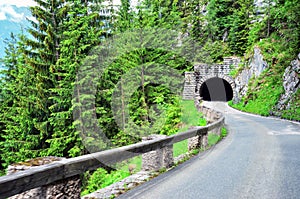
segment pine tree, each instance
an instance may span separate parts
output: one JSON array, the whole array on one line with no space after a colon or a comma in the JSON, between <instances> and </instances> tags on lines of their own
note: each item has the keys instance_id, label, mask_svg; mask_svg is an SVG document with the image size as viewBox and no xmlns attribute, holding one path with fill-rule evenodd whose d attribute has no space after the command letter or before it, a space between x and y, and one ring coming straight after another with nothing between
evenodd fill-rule
<instances>
[{"instance_id":1,"label":"pine tree","mask_svg":"<svg viewBox=\"0 0 300 199\"><path fill-rule=\"evenodd\" d=\"M189 34L198 45L204 44L207 39L207 33L205 28L206 24L206 19L205 14L206 16L206 10L208 2L207 0L203 0L199 1L184 1L178 4L179 8L182 14L181 17L182 19L183 17L185 29L184 32L188 32Z\"/></svg>"},{"instance_id":2,"label":"pine tree","mask_svg":"<svg viewBox=\"0 0 300 199\"><path fill-rule=\"evenodd\" d=\"M157 62L160 57L163 57L160 63L163 64L170 62L171 66L182 70L186 65L175 64L175 61L170 58L175 54L169 54L163 51L159 50L148 49L144 47L147 43L153 43L155 40L155 33L159 34L160 38L165 36L167 40L170 35L164 35L165 32L160 30L167 29L177 28L181 22L180 17L180 13L177 9L175 2L145 1L138 7L136 13L130 11L128 1L124 1L120 10L120 14L117 18L117 24L121 22L121 26L126 31L120 34L125 40L138 48L137 50L127 52L112 63L103 73L99 82L96 99L97 109L97 116L101 128L107 137L117 140L117 144L124 143L128 144L138 140L134 138L134 135L128 135L129 129L127 118L124 118L124 111L116 114L122 116L119 121L126 121L126 127L124 123L119 129L114 118L111 108L112 95L116 84L120 81L121 77L129 71L135 74L136 81L140 82L140 86L137 91L133 94L131 101L125 101L130 104L130 109L129 114L134 124L142 129L153 123L154 117L149 117L152 113L151 104L155 104L153 96L151 100L149 96L154 91L156 87L159 91L159 87L149 84L149 80L150 76L143 71L150 67L152 62ZM118 107L123 107L123 103L121 91L119 102L121 102ZM128 87L128 81L123 80L124 84L119 85L121 90L126 82ZM141 33L135 39L133 35L140 31ZM130 31L135 29L127 38L125 34L130 34ZM133 68L138 68L134 73L132 70ZM130 92L135 88L125 91ZM157 68L157 70L163 70L163 68ZM117 39L121 39L117 34ZM166 93L166 89L161 91ZM146 31L150 34L145 34ZM164 40L160 39L160 42Z\"/></svg>"},{"instance_id":3,"label":"pine tree","mask_svg":"<svg viewBox=\"0 0 300 199\"><path fill-rule=\"evenodd\" d=\"M14 70L15 80L11 80L9 84L5 83L2 90L3 100L6 100L1 109L4 126L3 143L3 147L1 157L5 160L6 165L14 161L18 161L39 156L51 155L62 156L73 156L81 153L82 147L79 143L79 139L74 130L72 114L72 85L74 84L77 67L81 60L94 45L98 44L102 36L102 23L98 13L99 8L95 1L73 1L68 2L59 0L36 0L37 6L31 8L32 15L37 19L31 22L32 27L28 31L31 35L30 39L23 37L16 45L18 55L15 59L15 52L10 52L7 57L6 63L16 63ZM9 99L7 92L11 92ZM93 2L94 7L88 4ZM5 79L11 76L5 75ZM7 104L13 102L11 106ZM11 61L12 58L15 62Z\"/></svg>"},{"instance_id":4,"label":"pine tree","mask_svg":"<svg viewBox=\"0 0 300 199\"><path fill-rule=\"evenodd\" d=\"M0 149L2 156L1 154L0 165L0 170L2 170L3 169L2 164L6 165L5 164L5 160L4 157L7 152L7 148L5 148L5 136L8 134L4 131L6 131L5 124L10 121L10 116L8 116L8 107L12 107L14 103L14 96L13 94L14 90L10 88L12 87L11 85L15 83L16 76L17 72L17 61L18 59L17 40L16 36L12 33L11 32L10 38L3 41L6 45L5 50L5 56L0 62L4 67L1 71L0 97L0 118L1 116L0 123L0 130L1 134L0 139Z\"/></svg>"},{"instance_id":5,"label":"pine tree","mask_svg":"<svg viewBox=\"0 0 300 199\"><path fill-rule=\"evenodd\" d=\"M265 0L259 8L256 8L260 14L258 18L251 28L249 40L249 45L252 45L262 39L266 40L275 41L280 44L278 48L282 49L278 50L290 57L285 59L292 59L298 53L293 50L298 49L300 44L299 33L299 1L275 1Z\"/></svg>"}]
</instances>

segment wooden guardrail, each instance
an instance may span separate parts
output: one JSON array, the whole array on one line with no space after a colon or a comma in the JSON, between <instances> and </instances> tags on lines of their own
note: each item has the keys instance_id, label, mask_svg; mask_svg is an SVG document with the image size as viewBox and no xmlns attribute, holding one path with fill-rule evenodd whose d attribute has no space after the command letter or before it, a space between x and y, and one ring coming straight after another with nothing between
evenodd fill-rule
<instances>
[{"instance_id":1,"label":"wooden guardrail","mask_svg":"<svg viewBox=\"0 0 300 199\"><path fill-rule=\"evenodd\" d=\"M72 158L62 160L45 165L35 167L25 171L17 172L13 174L0 177L0 198L6 198L26 191L35 188L51 184L54 184L84 173L85 171L92 170L122 161L145 153L173 145L175 143L197 136L207 135L208 132L214 129L219 128L224 124L224 115L219 114L216 121L204 127L197 127L188 131L164 138L142 142L135 144L118 148Z\"/></svg>"}]
</instances>

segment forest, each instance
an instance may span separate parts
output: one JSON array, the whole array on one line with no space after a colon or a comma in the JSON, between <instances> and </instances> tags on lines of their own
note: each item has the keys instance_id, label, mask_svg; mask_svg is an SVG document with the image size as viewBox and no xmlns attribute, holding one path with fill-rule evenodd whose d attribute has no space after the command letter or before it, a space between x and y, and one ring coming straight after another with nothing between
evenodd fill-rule
<instances>
[{"instance_id":1,"label":"forest","mask_svg":"<svg viewBox=\"0 0 300 199\"><path fill-rule=\"evenodd\" d=\"M259 5L251 0L184 0L142 0L135 6L131 5L130 0L121 0L120 8L116 9L100 0L35 0L38 6L30 7L30 11L35 19L30 21L31 26L23 30L23 34L13 35L6 40L5 56L1 61L6 68L1 71L0 94L0 168L3 175L8 165L29 159L47 156L74 157L89 153L92 149L88 145L96 139L91 131L81 137L82 118L73 116L80 105L74 91L79 86L85 89L85 80L78 81L78 72L83 64L90 66L100 60L91 56L91 52L101 53L101 57L105 57L107 52L102 50L121 34L126 44L126 35L143 31L174 30L193 43L193 49L179 49L191 52L192 58L178 56L178 50L174 52L159 48L147 48L146 39L138 41L140 47L120 55L109 64L93 82L94 96L93 101L94 107L90 108L91 104L86 105L88 110L85 114L85 120L91 120L88 125L100 127L104 134L111 142L111 146L98 146L102 149L130 144L140 141L140 136L136 136L131 126L140 126L140 131L151 128L151 133L170 135L177 132L181 118L180 98L166 86L153 83L151 73L143 73L147 69L153 73L165 71L164 66L177 71L182 75L187 71L193 71L193 62L216 63L222 61L223 57L238 56L245 60L249 59L255 46L259 46L270 64L270 78L265 80L277 88L275 97L280 95L282 91L281 80L284 70L300 51L300 2L293 0L264 0ZM111 106L116 85L122 88L122 76L130 72L135 73L140 86L132 93L128 101L130 122L125 121L124 112L118 112L122 125L118 125ZM267 96L263 93L254 99L248 94L247 100L258 100ZM109 9L111 14L106 16L98 14L104 9ZM161 122L159 114L163 113L165 120ZM133 72L133 69L141 66L141 70ZM156 40L154 36L148 40ZM93 115L96 120L90 119ZM168 41L164 45L169 46ZM155 32L161 34L165 32Z\"/></svg>"}]
</instances>

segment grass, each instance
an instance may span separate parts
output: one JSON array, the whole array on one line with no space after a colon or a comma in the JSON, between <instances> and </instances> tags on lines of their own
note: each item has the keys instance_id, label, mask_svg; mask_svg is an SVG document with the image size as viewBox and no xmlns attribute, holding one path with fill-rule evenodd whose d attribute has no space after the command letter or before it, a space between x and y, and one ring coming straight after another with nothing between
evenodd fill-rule
<instances>
[{"instance_id":1,"label":"grass","mask_svg":"<svg viewBox=\"0 0 300 199\"><path fill-rule=\"evenodd\" d=\"M200 121L198 120L202 120L203 123L203 114L197 111L196 107L195 109L194 101L190 100L184 100L181 102L181 106L182 114L181 121L184 125L184 128L179 129L179 132L182 132L188 129L189 127L194 126L199 126Z\"/></svg>"},{"instance_id":2,"label":"grass","mask_svg":"<svg viewBox=\"0 0 300 199\"><path fill-rule=\"evenodd\" d=\"M264 116L268 116L272 115L280 97L280 96L284 91L282 84L282 74L278 72L276 73L275 69L270 68L265 71L262 76L257 79L253 79L249 85L249 89L247 94L238 104L234 104L231 102L227 103L232 107L238 109L242 111L256 114ZM290 108L281 112L281 117L286 119L300 121L300 89L294 96L293 100L290 100L291 104Z\"/></svg>"},{"instance_id":3,"label":"grass","mask_svg":"<svg viewBox=\"0 0 300 199\"><path fill-rule=\"evenodd\" d=\"M253 78L250 82L248 92L246 96L242 99L240 103L236 104L229 103L229 105L235 108L243 111L261 115L264 116L269 116L273 108L277 103L280 96L283 92L282 79L282 71L280 72L272 68L265 70L259 78L255 79Z\"/></svg>"},{"instance_id":4,"label":"grass","mask_svg":"<svg viewBox=\"0 0 300 199\"><path fill-rule=\"evenodd\" d=\"M220 136L216 134L212 133L208 135L208 146L210 147L214 145L220 140Z\"/></svg>"},{"instance_id":5,"label":"grass","mask_svg":"<svg viewBox=\"0 0 300 199\"><path fill-rule=\"evenodd\" d=\"M179 155L184 154L188 152L188 142L187 140L183 140L183 141L176 143L173 145L173 155L174 157L178 157Z\"/></svg>"},{"instance_id":6,"label":"grass","mask_svg":"<svg viewBox=\"0 0 300 199\"><path fill-rule=\"evenodd\" d=\"M135 167L131 169L133 169L133 173L135 173L141 171L142 165L142 156L140 155L141 156L137 156L126 161L124 162L126 163L121 163L122 166L121 166L120 170L125 171L129 171L129 167L130 167L134 166Z\"/></svg>"},{"instance_id":7,"label":"grass","mask_svg":"<svg viewBox=\"0 0 300 199\"><path fill-rule=\"evenodd\" d=\"M225 137L227 136L227 130L224 126L221 130L221 131L220 135L219 135L212 133L208 135L208 146L210 147L216 144Z\"/></svg>"},{"instance_id":8,"label":"grass","mask_svg":"<svg viewBox=\"0 0 300 199\"><path fill-rule=\"evenodd\" d=\"M190 127L195 126L203 126L207 125L207 123L202 113L198 112L196 108L195 109L194 101L192 100L184 100L182 101L181 102L181 108L182 112L181 123L182 124L180 130L179 128L178 133L187 131ZM183 140L183 141L176 143L173 146L173 155L174 157L178 157L179 155L184 154L188 152L188 142L187 140Z\"/></svg>"}]
</instances>

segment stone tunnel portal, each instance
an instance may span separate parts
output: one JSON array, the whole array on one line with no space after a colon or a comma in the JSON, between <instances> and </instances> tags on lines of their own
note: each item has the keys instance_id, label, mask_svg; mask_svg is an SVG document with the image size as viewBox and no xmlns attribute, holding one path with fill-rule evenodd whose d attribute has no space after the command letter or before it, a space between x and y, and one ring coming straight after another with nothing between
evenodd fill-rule
<instances>
[{"instance_id":1,"label":"stone tunnel portal","mask_svg":"<svg viewBox=\"0 0 300 199\"><path fill-rule=\"evenodd\" d=\"M205 81L200 87L200 98L201 96L203 100L208 101L229 101L233 99L233 89L229 82L224 79L216 77L214 77Z\"/></svg>"}]
</instances>

